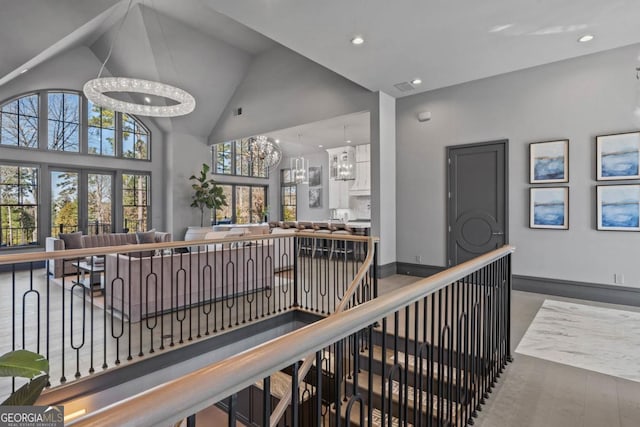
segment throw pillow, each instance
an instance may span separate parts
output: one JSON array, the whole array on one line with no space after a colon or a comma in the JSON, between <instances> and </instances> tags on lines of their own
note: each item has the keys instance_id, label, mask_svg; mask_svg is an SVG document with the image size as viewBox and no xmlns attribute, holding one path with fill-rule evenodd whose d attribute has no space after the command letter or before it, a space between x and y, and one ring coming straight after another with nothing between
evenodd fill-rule
<instances>
[{"instance_id":1,"label":"throw pillow","mask_svg":"<svg viewBox=\"0 0 640 427\"><path fill-rule=\"evenodd\" d=\"M155 243L155 233L156 233L155 229L153 229L146 232L136 232L136 240L138 244L142 244Z\"/></svg>"},{"instance_id":2,"label":"throw pillow","mask_svg":"<svg viewBox=\"0 0 640 427\"><path fill-rule=\"evenodd\" d=\"M75 232L71 233L60 233L59 238L64 241L65 245L65 249L82 249L83 247L82 236L82 232Z\"/></svg>"}]
</instances>

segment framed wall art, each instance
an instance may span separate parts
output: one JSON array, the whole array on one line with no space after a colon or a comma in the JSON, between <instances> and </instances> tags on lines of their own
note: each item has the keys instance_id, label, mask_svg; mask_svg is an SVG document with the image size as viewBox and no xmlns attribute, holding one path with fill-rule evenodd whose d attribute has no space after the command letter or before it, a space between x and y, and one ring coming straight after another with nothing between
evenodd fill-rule
<instances>
[{"instance_id":1,"label":"framed wall art","mask_svg":"<svg viewBox=\"0 0 640 427\"><path fill-rule=\"evenodd\" d=\"M530 183L534 184L543 183L565 183L569 181L569 140L558 140L556 141L539 142L530 144Z\"/></svg>"},{"instance_id":2,"label":"framed wall art","mask_svg":"<svg viewBox=\"0 0 640 427\"><path fill-rule=\"evenodd\" d=\"M617 134L596 136L596 166L597 180L617 180L636 179L640 178L640 172L639 168L640 158L640 132L630 132Z\"/></svg>"},{"instance_id":3,"label":"framed wall art","mask_svg":"<svg viewBox=\"0 0 640 427\"><path fill-rule=\"evenodd\" d=\"M308 168L309 174L309 186L312 187L321 186L322 184L322 167L320 166L313 166Z\"/></svg>"},{"instance_id":4,"label":"framed wall art","mask_svg":"<svg viewBox=\"0 0 640 427\"><path fill-rule=\"evenodd\" d=\"M321 208L322 206L322 191L321 187L316 187L318 188L309 188L309 208Z\"/></svg>"},{"instance_id":5,"label":"framed wall art","mask_svg":"<svg viewBox=\"0 0 640 427\"><path fill-rule=\"evenodd\" d=\"M597 230L626 231L640 231L640 184L597 186Z\"/></svg>"},{"instance_id":6,"label":"framed wall art","mask_svg":"<svg viewBox=\"0 0 640 427\"><path fill-rule=\"evenodd\" d=\"M544 187L542 188L530 188L530 228L555 229L565 230L569 228L569 187Z\"/></svg>"}]
</instances>

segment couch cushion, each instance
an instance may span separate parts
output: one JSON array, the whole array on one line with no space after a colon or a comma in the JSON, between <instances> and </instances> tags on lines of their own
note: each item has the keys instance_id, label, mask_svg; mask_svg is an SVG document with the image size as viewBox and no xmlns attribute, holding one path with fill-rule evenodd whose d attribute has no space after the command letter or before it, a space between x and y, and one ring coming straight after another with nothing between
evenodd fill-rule
<instances>
[{"instance_id":1,"label":"couch cushion","mask_svg":"<svg viewBox=\"0 0 640 427\"><path fill-rule=\"evenodd\" d=\"M82 232L76 232L72 233L60 233L59 238L64 241L65 245L65 249L81 249L84 247L82 237Z\"/></svg>"},{"instance_id":2,"label":"couch cushion","mask_svg":"<svg viewBox=\"0 0 640 427\"><path fill-rule=\"evenodd\" d=\"M155 229L153 229L146 232L136 232L136 240L138 244L144 244L155 243L155 236L156 232Z\"/></svg>"}]
</instances>

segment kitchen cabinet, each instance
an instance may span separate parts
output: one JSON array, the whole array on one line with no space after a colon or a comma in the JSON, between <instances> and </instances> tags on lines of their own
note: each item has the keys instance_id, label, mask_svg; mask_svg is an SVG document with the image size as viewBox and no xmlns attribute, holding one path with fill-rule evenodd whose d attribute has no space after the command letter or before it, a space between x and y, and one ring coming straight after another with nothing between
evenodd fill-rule
<instances>
[{"instance_id":1,"label":"kitchen cabinet","mask_svg":"<svg viewBox=\"0 0 640 427\"><path fill-rule=\"evenodd\" d=\"M349 209L349 189L350 181L335 180L331 179L329 181L329 209Z\"/></svg>"},{"instance_id":2,"label":"kitchen cabinet","mask_svg":"<svg viewBox=\"0 0 640 427\"><path fill-rule=\"evenodd\" d=\"M356 146L356 150L355 157L356 162L370 162L370 144L362 144L364 145L360 145Z\"/></svg>"},{"instance_id":3,"label":"kitchen cabinet","mask_svg":"<svg viewBox=\"0 0 640 427\"><path fill-rule=\"evenodd\" d=\"M356 168L355 181L349 191L351 196L369 196L371 191L370 144L365 144L356 146Z\"/></svg>"}]
</instances>

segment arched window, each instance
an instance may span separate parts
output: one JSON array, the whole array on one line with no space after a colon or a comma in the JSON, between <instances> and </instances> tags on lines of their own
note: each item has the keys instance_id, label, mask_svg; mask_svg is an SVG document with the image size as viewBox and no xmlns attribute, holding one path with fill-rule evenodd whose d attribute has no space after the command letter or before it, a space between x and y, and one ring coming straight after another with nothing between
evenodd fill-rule
<instances>
[{"instance_id":1,"label":"arched window","mask_svg":"<svg viewBox=\"0 0 640 427\"><path fill-rule=\"evenodd\" d=\"M122 156L126 158L145 159L149 159L149 132L145 126L140 121L134 117L126 114L122 114Z\"/></svg>"},{"instance_id":2,"label":"arched window","mask_svg":"<svg viewBox=\"0 0 640 427\"><path fill-rule=\"evenodd\" d=\"M64 92L48 92L48 149L51 150L76 152L80 152L80 95L76 93Z\"/></svg>"},{"instance_id":3,"label":"arched window","mask_svg":"<svg viewBox=\"0 0 640 427\"><path fill-rule=\"evenodd\" d=\"M36 93L11 100L2 105L0 109L0 145L34 148L38 148L38 132L39 124L38 120L39 104L39 97Z\"/></svg>"}]
</instances>

